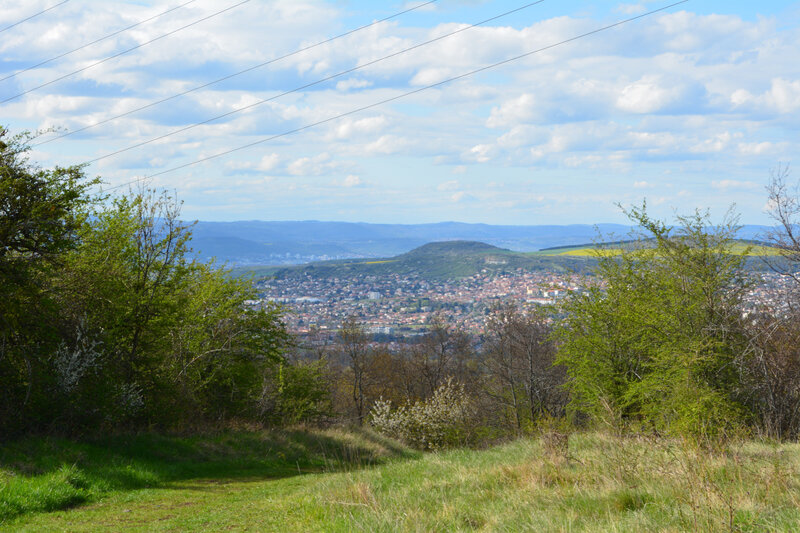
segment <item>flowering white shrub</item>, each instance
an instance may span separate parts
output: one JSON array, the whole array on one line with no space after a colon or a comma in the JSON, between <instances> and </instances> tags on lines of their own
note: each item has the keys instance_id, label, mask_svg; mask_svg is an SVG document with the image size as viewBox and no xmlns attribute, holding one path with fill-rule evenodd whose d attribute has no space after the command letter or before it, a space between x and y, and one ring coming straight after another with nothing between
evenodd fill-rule
<instances>
[{"instance_id":1,"label":"flowering white shrub","mask_svg":"<svg viewBox=\"0 0 800 533\"><path fill-rule=\"evenodd\" d=\"M118 411L118 416L123 417L127 417L134 416L140 412L145 406L144 396L141 387L134 383L122 383L117 386L114 401L116 407Z\"/></svg>"},{"instance_id":2,"label":"flowering white shrub","mask_svg":"<svg viewBox=\"0 0 800 533\"><path fill-rule=\"evenodd\" d=\"M429 399L401 406L393 410L391 402L383 399L376 401L370 413L370 421L372 426L381 433L405 442L414 447L425 450L434 450L464 443L469 435L469 429L473 411L470 400L462 385L448 381L440 386Z\"/></svg>"},{"instance_id":3,"label":"flowering white shrub","mask_svg":"<svg viewBox=\"0 0 800 533\"><path fill-rule=\"evenodd\" d=\"M100 367L103 355L101 350L102 343L93 339L85 332L83 323L80 323L76 333L76 340L74 346L70 346L62 342L53 357L53 362L58 382L62 390L68 393L72 392L84 376L96 370Z\"/></svg>"}]
</instances>

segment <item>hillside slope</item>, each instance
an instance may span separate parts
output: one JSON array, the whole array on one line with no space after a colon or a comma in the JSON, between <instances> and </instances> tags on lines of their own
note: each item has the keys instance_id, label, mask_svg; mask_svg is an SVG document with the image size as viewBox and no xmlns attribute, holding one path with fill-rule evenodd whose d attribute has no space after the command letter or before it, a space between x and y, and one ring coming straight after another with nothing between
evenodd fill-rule
<instances>
[{"instance_id":1,"label":"hillside slope","mask_svg":"<svg viewBox=\"0 0 800 533\"><path fill-rule=\"evenodd\" d=\"M284 278L308 276L320 278L339 277L399 275L405 277L416 277L424 279L444 279L469 277L479 273L500 273L521 270L579 271L583 271L594 264L594 259L589 257L558 257L540 256L508 250L480 242L470 241L446 241L429 243L404 254L388 258L317 262L302 266L285 268L277 271L275 277Z\"/></svg>"},{"instance_id":2,"label":"hillside slope","mask_svg":"<svg viewBox=\"0 0 800 533\"><path fill-rule=\"evenodd\" d=\"M482 450L457 450L404 459L400 458L367 468L354 464L322 472L302 458L294 470L257 465L244 475L182 476L166 483L113 495L98 502L71 510L23 516L0 526L15 531L328 531L332 532L375 531L798 531L800 527L800 485L800 444L733 443L722 453L672 440L652 438L618 438L596 433L570 435L566 448L554 447L550 440L527 437L505 445ZM263 445L256 435L254 451L266 453L262 461L272 460L288 467L299 453L322 455L316 440L304 441L296 437L284 443L267 440ZM210 442L205 452L213 456L229 451L226 442ZM336 446L323 444L330 458Z\"/></svg>"}]
</instances>

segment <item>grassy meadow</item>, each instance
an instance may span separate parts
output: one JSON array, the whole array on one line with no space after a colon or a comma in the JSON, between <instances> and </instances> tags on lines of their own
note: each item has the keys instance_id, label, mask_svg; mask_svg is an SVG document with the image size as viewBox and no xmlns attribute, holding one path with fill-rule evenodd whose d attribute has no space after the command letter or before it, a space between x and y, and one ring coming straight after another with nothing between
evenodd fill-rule
<instances>
[{"instance_id":1,"label":"grassy meadow","mask_svg":"<svg viewBox=\"0 0 800 533\"><path fill-rule=\"evenodd\" d=\"M800 530L800 445L745 441L712 450L678 441L639 437L614 437L600 433L574 433L566 441L559 437L525 438L484 450L456 450L420 455L366 431L299 431L226 433L209 437L116 437L83 444L54 439L33 439L1 447L0 529L14 531L390 531L795 531Z\"/></svg>"}]
</instances>

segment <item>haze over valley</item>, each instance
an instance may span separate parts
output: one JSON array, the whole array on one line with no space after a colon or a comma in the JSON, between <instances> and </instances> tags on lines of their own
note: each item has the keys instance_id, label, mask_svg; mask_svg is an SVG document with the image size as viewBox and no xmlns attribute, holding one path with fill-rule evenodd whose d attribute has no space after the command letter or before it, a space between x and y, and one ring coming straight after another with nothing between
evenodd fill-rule
<instances>
[{"instance_id":1,"label":"haze over valley","mask_svg":"<svg viewBox=\"0 0 800 533\"><path fill-rule=\"evenodd\" d=\"M253 221L220 222L200 221L193 227L192 247L199 257L205 259L214 258L231 266L299 264L315 261L356 258L384 258L405 253L430 242L460 240L477 241L519 252L530 252L553 247L588 244L599 240L624 240L630 238L631 226L620 224L590 224L515 226L448 222L429 224L379 224L344 222L305 221ZM767 226L744 225L738 235L743 239L763 239L771 228Z\"/></svg>"}]
</instances>

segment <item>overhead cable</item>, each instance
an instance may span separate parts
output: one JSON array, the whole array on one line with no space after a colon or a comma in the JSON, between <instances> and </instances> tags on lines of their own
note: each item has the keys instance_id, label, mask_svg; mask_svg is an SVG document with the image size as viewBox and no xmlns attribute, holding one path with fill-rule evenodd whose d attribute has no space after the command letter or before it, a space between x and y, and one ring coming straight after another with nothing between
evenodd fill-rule
<instances>
[{"instance_id":1,"label":"overhead cable","mask_svg":"<svg viewBox=\"0 0 800 533\"><path fill-rule=\"evenodd\" d=\"M408 52L425 46L517 12L543 2L546 0L538 0L477 23L472 24L385 56L303 85L280 93L268 98L259 100L253 103L213 117L206 120L183 127L157 137L146 140L84 162L83 164L90 164L163 139L238 113L302 90L362 69Z\"/></svg>"},{"instance_id":2,"label":"overhead cable","mask_svg":"<svg viewBox=\"0 0 800 533\"><path fill-rule=\"evenodd\" d=\"M0 29L0 33L4 32L16 26L43 14L55 8L68 2L70 0L64 0L50 7L29 16L28 17L8 26Z\"/></svg>"},{"instance_id":3,"label":"overhead cable","mask_svg":"<svg viewBox=\"0 0 800 533\"><path fill-rule=\"evenodd\" d=\"M631 22L688 2L690 0L682 0L663 7L655 9L573 37L568 39L515 56L453 77L364 106L297 128L208 156L111 187L103 190L107 191L116 189L148 179L169 173L255 146L286 136L296 133L364 111L434 88L496 68L542 52Z\"/></svg>"},{"instance_id":4,"label":"overhead cable","mask_svg":"<svg viewBox=\"0 0 800 533\"><path fill-rule=\"evenodd\" d=\"M252 66L242 70L156 101L147 104L87 126L61 134L57 136L32 145L34 147L49 143L63 138L101 125L132 114L193 92L233 78L243 74L279 61L350 35L373 26L434 3L439 0L430 0L386 17L329 38L311 45L306 46L295 51Z\"/></svg>"},{"instance_id":5,"label":"overhead cable","mask_svg":"<svg viewBox=\"0 0 800 533\"><path fill-rule=\"evenodd\" d=\"M115 36L143 24L197 1L198 0L190 0L186 2L131 25L104 36L100 38L68 51L40 62L36 64L15 72L0 79L0 82L7 80L18 75L29 71L56 60Z\"/></svg>"},{"instance_id":6,"label":"overhead cable","mask_svg":"<svg viewBox=\"0 0 800 533\"><path fill-rule=\"evenodd\" d=\"M249 2L251 0L243 0L243 1L213 13L212 14L152 39L120 52L82 68L69 73L32 88L20 93L0 101L0 104L8 102L24 95L52 84L101 64L169 36L190 27L224 13L237 7Z\"/></svg>"}]
</instances>

